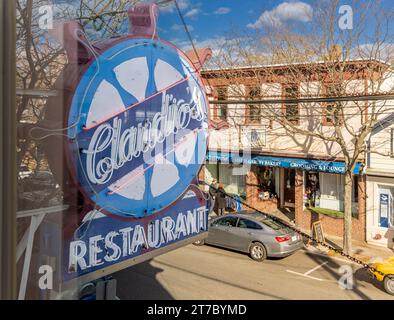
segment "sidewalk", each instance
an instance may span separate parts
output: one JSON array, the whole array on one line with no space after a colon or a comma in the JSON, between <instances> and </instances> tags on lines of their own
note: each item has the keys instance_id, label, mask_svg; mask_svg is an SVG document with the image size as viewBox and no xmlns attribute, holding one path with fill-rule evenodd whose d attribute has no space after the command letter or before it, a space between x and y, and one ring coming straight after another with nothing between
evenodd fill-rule
<instances>
[{"instance_id":1,"label":"sidewalk","mask_svg":"<svg viewBox=\"0 0 394 320\"><path fill-rule=\"evenodd\" d=\"M387 248L371 245L365 242L353 240L353 252L352 256L364 262L369 264L378 261L385 260L394 255L394 250ZM330 251L326 248L320 246L319 247L310 246L306 249L311 251L326 254L329 256L335 256L340 257L341 255L334 252ZM326 243L340 249L342 246L342 239L343 238L329 235L326 238ZM308 230L303 230L304 232L309 234Z\"/></svg>"}]
</instances>

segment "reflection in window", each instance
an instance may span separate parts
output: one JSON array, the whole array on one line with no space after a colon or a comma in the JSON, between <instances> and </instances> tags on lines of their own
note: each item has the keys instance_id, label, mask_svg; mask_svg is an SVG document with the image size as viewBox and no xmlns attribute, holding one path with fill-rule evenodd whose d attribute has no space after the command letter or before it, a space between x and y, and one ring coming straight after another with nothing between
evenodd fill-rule
<instances>
[{"instance_id":1,"label":"reflection in window","mask_svg":"<svg viewBox=\"0 0 394 320\"><path fill-rule=\"evenodd\" d=\"M257 230L261 230L262 228L261 226L256 223L252 221L247 219L242 219L242 217L239 221L238 226L240 228L250 229Z\"/></svg>"},{"instance_id":2,"label":"reflection in window","mask_svg":"<svg viewBox=\"0 0 394 320\"><path fill-rule=\"evenodd\" d=\"M221 226L227 226L236 227L238 218L234 217L227 217L217 220L215 224Z\"/></svg>"}]
</instances>

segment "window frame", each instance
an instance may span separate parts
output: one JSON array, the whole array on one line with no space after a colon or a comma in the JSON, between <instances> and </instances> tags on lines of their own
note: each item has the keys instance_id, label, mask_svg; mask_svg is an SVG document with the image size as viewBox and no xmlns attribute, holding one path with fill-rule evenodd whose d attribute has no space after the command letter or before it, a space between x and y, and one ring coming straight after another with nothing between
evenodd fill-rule
<instances>
[{"instance_id":1,"label":"window frame","mask_svg":"<svg viewBox=\"0 0 394 320\"><path fill-rule=\"evenodd\" d=\"M214 107L214 112L213 116L214 120L216 120L228 122L228 107L227 105L219 104L215 104ZM228 88L223 86L224 87L218 87L214 89L214 100L220 101L223 100L223 101L227 100L228 94ZM225 116L222 115L223 110L225 110ZM220 116L219 114L220 111Z\"/></svg>"},{"instance_id":2,"label":"window frame","mask_svg":"<svg viewBox=\"0 0 394 320\"><path fill-rule=\"evenodd\" d=\"M335 103L336 102L324 102L322 106L323 112L323 126L329 127L333 127L338 125L343 126L343 116L340 114L335 114L335 110L334 110L334 114L332 114L328 115L328 107L333 105L335 109ZM323 95L327 98L334 97L336 96L331 96L329 88L331 88L336 85L338 85L333 82L324 82L323 85ZM333 121L328 121L329 117L334 117ZM336 92L338 91L335 87L334 91ZM340 110L336 110L338 112L340 112ZM337 120L334 118L338 118Z\"/></svg>"},{"instance_id":3,"label":"window frame","mask_svg":"<svg viewBox=\"0 0 394 320\"><path fill-rule=\"evenodd\" d=\"M246 107L246 111L245 124L248 125L261 125L261 106L258 104L248 104ZM253 86L255 87L248 87L247 90L248 90L247 99L251 100L260 99L262 93L262 89L258 86ZM257 109L258 111L257 115L257 119L255 118L252 119L251 112L252 109Z\"/></svg>"},{"instance_id":4,"label":"window frame","mask_svg":"<svg viewBox=\"0 0 394 320\"><path fill-rule=\"evenodd\" d=\"M282 111L285 118L285 119L291 123L296 126L299 126L301 118L300 117L300 104L298 103L289 103L283 102L282 105ZM282 98L285 99L291 98L295 99L299 99L300 95L300 83L292 83L288 84L282 83ZM288 109L290 106L295 108L297 111L297 115L293 115L293 116L288 115ZM288 94L287 90L289 89L293 89L296 88L296 95L292 94L292 95ZM294 117L294 119L289 119L290 117Z\"/></svg>"}]
</instances>

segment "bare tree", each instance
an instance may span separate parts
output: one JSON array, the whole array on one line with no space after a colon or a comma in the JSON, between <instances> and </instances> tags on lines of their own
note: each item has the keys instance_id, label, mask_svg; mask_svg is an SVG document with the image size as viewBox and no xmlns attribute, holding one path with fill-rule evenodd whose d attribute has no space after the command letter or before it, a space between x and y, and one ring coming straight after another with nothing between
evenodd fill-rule
<instances>
[{"instance_id":1,"label":"bare tree","mask_svg":"<svg viewBox=\"0 0 394 320\"><path fill-rule=\"evenodd\" d=\"M270 123L272 137L288 136L305 148L314 149L319 143L332 158L343 158L346 166L344 193L344 235L343 240L344 252L352 253L352 195L354 172L357 164L365 156L367 141L375 125L384 117L394 112L393 102L385 100L373 101L344 101L340 98L352 96L394 94L393 70L389 62L394 57L393 33L390 23L394 13L383 9L378 2L353 2L354 24L352 30L341 29L338 23L339 1L318 1L308 24L266 22L264 28L231 36L225 44L219 48L211 63L221 79L233 88L232 99L250 99L249 91L244 89L252 84L262 89L258 106L261 117ZM312 98L325 97L334 99L324 103L297 102L301 98ZM251 116L241 108L236 107L232 117L238 118ZM276 99L289 98L290 103L266 103L262 101ZM283 85L280 89L277 84Z\"/></svg>"}]
</instances>

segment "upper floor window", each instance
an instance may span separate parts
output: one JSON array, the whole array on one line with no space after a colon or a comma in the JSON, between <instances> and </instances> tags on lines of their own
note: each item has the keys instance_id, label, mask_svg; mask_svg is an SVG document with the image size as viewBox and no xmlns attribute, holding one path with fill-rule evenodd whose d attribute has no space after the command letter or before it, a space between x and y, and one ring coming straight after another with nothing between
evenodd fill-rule
<instances>
[{"instance_id":1,"label":"upper floor window","mask_svg":"<svg viewBox=\"0 0 394 320\"><path fill-rule=\"evenodd\" d=\"M261 124L261 109L260 105L256 104L249 104L247 107L247 115L246 119L248 124ZM250 100L256 100L260 99L261 95L261 89L257 87L249 89L249 93L248 98Z\"/></svg>"},{"instance_id":2,"label":"upper floor window","mask_svg":"<svg viewBox=\"0 0 394 320\"><path fill-rule=\"evenodd\" d=\"M227 105L223 104L219 105L216 105L214 108L214 118L218 120L220 120L227 121L228 115L228 109ZM227 88L223 87L216 89L216 100L221 101L226 101L227 99Z\"/></svg>"},{"instance_id":3,"label":"upper floor window","mask_svg":"<svg viewBox=\"0 0 394 320\"><path fill-rule=\"evenodd\" d=\"M340 124L341 124L341 110L340 105L336 102L329 102L325 104L323 111L324 111L323 118L323 125L328 126L334 126ZM334 84L330 84L325 86L325 94L327 98L334 98L340 96L340 87Z\"/></svg>"},{"instance_id":4,"label":"upper floor window","mask_svg":"<svg viewBox=\"0 0 394 320\"><path fill-rule=\"evenodd\" d=\"M299 104L297 103L289 102L285 102L283 107L284 111L285 118L290 122L296 125L298 125L300 120L300 115ZM287 85L284 87L283 94L285 99L298 99L300 94L299 85Z\"/></svg>"}]
</instances>

